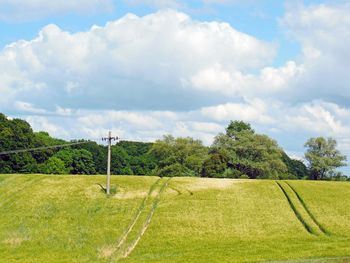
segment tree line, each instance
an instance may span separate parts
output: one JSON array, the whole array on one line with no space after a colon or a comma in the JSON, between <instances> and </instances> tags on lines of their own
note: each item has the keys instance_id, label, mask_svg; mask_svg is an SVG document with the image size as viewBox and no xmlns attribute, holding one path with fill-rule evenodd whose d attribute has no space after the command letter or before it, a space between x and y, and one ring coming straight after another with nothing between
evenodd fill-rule
<instances>
[{"instance_id":1,"label":"tree line","mask_svg":"<svg viewBox=\"0 0 350 263\"><path fill-rule=\"evenodd\" d=\"M175 176L190 176L218 178L284 179L323 179L346 180L346 177L335 169L345 165L346 157L336 149L336 141L331 138L312 138L305 143L306 149L305 158L308 162L308 167L301 161L290 158L277 143L266 135L256 133L249 124L242 121L231 121L224 132L217 135L210 147L204 146L201 141L189 137L183 138L177 138L167 135L153 143L125 141L121 141L112 147L111 173L118 175L153 175L170 177ZM107 147L92 141L80 140L71 142L80 142L82 143L62 148L54 148L17 153L0 155L0 173L33 173L56 174L106 174ZM34 132L31 127L26 121L19 119L10 119L0 113L0 152L4 152L18 149L25 149L66 144L70 142L51 137L47 132Z\"/></svg>"}]
</instances>

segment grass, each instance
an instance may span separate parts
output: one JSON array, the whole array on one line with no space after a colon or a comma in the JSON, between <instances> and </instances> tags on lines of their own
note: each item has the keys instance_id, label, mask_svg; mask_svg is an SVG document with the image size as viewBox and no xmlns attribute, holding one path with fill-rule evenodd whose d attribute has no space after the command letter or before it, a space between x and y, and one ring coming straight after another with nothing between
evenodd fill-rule
<instances>
[{"instance_id":1,"label":"grass","mask_svg":"<svg viewBox=\"0 0 350 263\"><path fill-rule=\"evenodd\" d=\"M55 176L33 175L0 175L0 262L7 262L264 262L350 262L350 223L350 184L345 182L328 182L290 181L280 182L281 188L275 181L263 180L240 180L184 178L132 177L113 176L112 181L117 193L106 198L97 183L104 184L105 176Z\"/></svg>"}]
</instances>

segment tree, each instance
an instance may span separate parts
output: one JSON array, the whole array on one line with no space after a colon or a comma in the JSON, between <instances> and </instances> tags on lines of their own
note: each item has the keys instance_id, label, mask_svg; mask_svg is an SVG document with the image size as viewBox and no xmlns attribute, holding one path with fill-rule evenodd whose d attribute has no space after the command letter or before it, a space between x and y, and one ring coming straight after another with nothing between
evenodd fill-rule
<instances>
[{"instance_id":1,"label":"tree","mask_svg":"<svg viewBox=\"0 0 350 263\"><path fill-rule=\"evenodd\" d=\"M150 175L156 166L156 160L154 156L150 154L150 150L152 147L153 143L138 142L130 141L120 141L117 145L117 147L121 147L127 154L128 167L132 170L131 174L138 175ZM113 155L112 158L116 158Z\"/></svg>"},{"instance_id":2,"label":"tree","mask_svg":"<svg viewBox=\"0 0 350 263\"><path fill-rule=\"evenodd\" d=\"M215 139L212 148L220 151L224 150L228 152L229 159L227 164L228 168L232 169L233 173L239 172L244 175L244 174L253 179L258 178L270 178L277 179L281 177L284 177L287 172L287 168L282 159L282 149L278 146L277 142L265 135L257 134L251 129L250 125L241 121L231 122L226 130L226 134L219 134Z\"/></svg>"},{"instance_id":3,"label":"tree","mask_svg":"<svg viewBox=\"0 0 350 263\"><path fill-rule=\"evenodd\" d=\"M48 174L67 174L68 172L66 169L64 162L60 159L56 157L50 157L46 162L38 166L41 173Z\"/></svg>"},{"instance_id":4,"label":"tree","mask_svg":"<svg viewBox=\"0 0 350 263\"><path fill-rule=\"evenodd\" d=\"M254 134L255 132L251 127L251 125L242 121L237 121L237 120L235 121L231 121L227 128L226 129L226 135L231 138L235 139L238 135L243 133Z\"/></svg>"},{"instance_id":5,"label":"tree","mask_svg":"<svg viewBox=\"0 0 350 263\"><path fill-rule=\"evenodd\" d=\"M64 148L66 149L59 150L55 155L54 153L54 157L58 158L64 162L66 170L69 172L67 173L71 173L73 169L73 150L69 148Z\"/></svg>"},{"instance_id":6,"label":"tree","mask_svg":"<svg viewBox=\"0 0 350 263\"><path fill-rule=\"evenodd\" d=\"M324 179L335 176L335 175L339 176L339 172L336 172L336 168L347 165L346 162L346 156L341 154L336 148L337 143L335 139L331 138L318 137L316 138L310 138L305 144L306 149L305 157L309 164L310 176L312 180Z\"/></svg>"},{"instance_id":7,"label":"tree","mask_svg":"<svg viewBox=\"0 0 350 263\"><path fill-rule=\"evenodd\" d=\"M118 145L114 145L116 146L112 146L111 153L111 170L112 174L121 175L131 175L134 173L133 172L130 166L129 160L130 158L126 151L121 147Z\"/></svg>"},{"instance_id":8,"label":"tree","mask_svg":"<svg viewBox=\"0 0 350 263\"><path fill-rule=\"evenodd\" d=\"M50 137L50 135L46 132L41 131L39 132L35 132L33 133L32 146L34 148L45 146L50 146L63 144L67 143L63 140L57 139ZM56 153L59 149L55 149L51 148L53 149L47 149L38 151L34 151L31 153L38 163L43 163Z\"/></svg>"},{"instance_id":9,"label":"tree","mask_svg":"<svg viewBox=\"0 0 350 263\"><path fill-rule=\"evenodd\" d=\"M90 152L92 155L95 166L96 173L101 174L106 174L107 154L107 148L108 147L97 144L96 142L83 140L79 140L80 143L81 142L88 142L83 144L72 146L73 149L84 149ZM74 142L78 142L78 141L72 141Z\"/></svg>"},{"instance_id":10,"label":"tree","mask_svg":"<svg viewBox=\"0 0 350 263\"><path fill-rule=\"evenodd\" d=\"M96 173L95 166L91 152L88 151L84 149L75 149L67 148L61 150L54 155L54 157L59 159L64 163L66 171L69 173L76 174L94 174Z\"/></svg>"},{"instance_id":11,"label":"tree","mask_svg":"<svg viewBox=\"0 0 350 263\"><path fill-rule=\"evenodd\" d=\"M153 145L151 149L151 153L157 161L157 166L154 172L160 176L200 176L204 160L207 158L207 147L203 146L202 142L189 137L183 138L175 138L170 135L166 135L168 136L164 136L162 140L157 140Z\"/></svg>"},{"instance_id":12,"label":"tree","mask_svg":"<svg viewBox=\"0 0 350 263\"><path fill-rule=\"evenodd\" d=\"M18 119L9 119L4 115L0 113L0 151L4 151L21 149L32 148L33 146L33 132L29 124L25 121ZM37 163L31 154L33 153L25 153L5 155L0 156L0 173L14 173L19 172L23 173L30 172L37 172Z\"/></svg>"},{"instance_id":13,"label":"tree","mask_svg":"<svg viewBox=\"0 0 350 263\"><path fill-rule=\"evenodd\" d=\"M202 177L207 177L211 178L218 177L224 173L227 168L228 160L229 160L228 153L225 151L221 151L216 149L212 149L209 153L209 158L204 161L201 174Z\"/></svg>"},{"instance_id":14,"label":"tree","mask_svg":"<svg viewBox=\"0 0 350 263\"><path fill-rule=\"evenodd\" d=\"M95 163L94 163L92 154L88 151L84 149L75 149L72 156L73 158L72 169L72 173L75 174L95 174L96 172L95 167Z\"/></svg>"},{"instance_id":15,"label":"tree","mask_svg":"<svg viewBox=\"0 0 350 263\"><path fill-rule=\"evenodd\" d=\"M305 164L301 161L290 158L285 152L282 152L282 161L284 162L288 169L288 174L289 174L288 178L291 179L302 179L308 177L309 173L309 172Z\"/></svg>"}]
</instances>

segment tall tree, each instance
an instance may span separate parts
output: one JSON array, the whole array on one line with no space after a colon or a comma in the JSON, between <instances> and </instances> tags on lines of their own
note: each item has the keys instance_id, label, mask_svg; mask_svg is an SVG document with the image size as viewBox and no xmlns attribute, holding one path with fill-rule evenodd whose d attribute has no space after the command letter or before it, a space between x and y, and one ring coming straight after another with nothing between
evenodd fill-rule
<instances>
[{"instance_id":1,"label":"tall tree","mask_svg":"<svg viewBox=\"0 0 350 263\"><path fill-rule=\"evenodd\" d=\"M189 137L183 138L174 138L173 136L167 135L161 140L157 140L152 147L151 152L158 161L157 167L155 170L155 174L162 176L200 176L204 160L207 158L207 154L208 150L207 147L203 146L202 142Z\"/></svg>"},{"instance_id":2,"label":"tall tree","mask_svg":"<svg viewBox=\"0 0 350 263\"><path fill-rule=\"evenodd\" d=\"M228 167L239 172L244 175L244 174L253 179L258 178L272 178L277 179L282 176L284 178L287 172L287 168L282 159L282 149L278 146L277 142L265 135L257 134L251 129L250 125L241 121L231 122L226 130L226 134L219 134L215 139L212 148L219 150L224 150L228 152L229 161L228 162Z\"/></svg>"},{"instance_id":3,"label":"tall tree","mask_svg":"<svg viewBox=\"0 0 350 263\"><path fill-rule=\"evenodd\" d=\"M346 162L346 156L336 149L337 143L335 139L331 138L318 137L316 138L310 138L305 144L306 149L305 157L309 164L310 174L311 179L317 180L320 179L325 179L337 175L336 168L347 165Z\"/></svg>"}]
</instances>

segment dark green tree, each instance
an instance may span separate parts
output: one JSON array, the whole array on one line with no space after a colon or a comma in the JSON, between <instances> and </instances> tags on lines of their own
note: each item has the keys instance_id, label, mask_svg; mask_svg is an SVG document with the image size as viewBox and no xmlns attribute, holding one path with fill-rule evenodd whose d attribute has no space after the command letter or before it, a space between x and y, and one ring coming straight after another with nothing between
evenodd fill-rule
<instances>
[{"instance_id":1,"label":"dark green tree","mask_svg":"<svg viewBox=\"0 0 350 263\"><path fill-rule=\"evenodd\" d=\"M127 155L127 161L131 170L132 170L132 174L137 175L151 175L153 170L156 166L156 160L154 156L150 154L150 150L152 147L153 143L138 142L130 141L121 141L116 145L123 148Z\"/></svg>"},{"instance_id":2,"label":"dark green tree","mask_svg":"<svg viewBox=\"0 0 350 263\"><path fill-rule=\"evenodd\" d=\"M95 168L95 164L93 160L92 153L84 149L76 149L66 148L61 150L54 155L54 157L59 159L64 163L66 172L68 173L75 174L95 174L96 172Z\"/></svg>"},{"instance_id":3,"label":"dark green tree","mask_svg":"<svg viewBox=\"0 0 350 263\"><path fill-rule=\"evenodd\" d=\"M102 145L100 145L93 141L81 140L78 141L81 142L88 142L83 144L72 146L73 149L84 149L90 152L92 155L93 160L95 164L95 167L96 173L101 174L106 174L107 154L107 147Z\"/></svg>"},{"instance_id":4,"label":"dark green tree","mask_svg":"<svg viewBox=\"0 0 350 263\"><path fill-rule=\"evenodd\" d=\"M33 148L33 132L29 124L25 121L18 119L9 119L4 115L0 113L0 151L6 151ZM0 155L0 173L28 173L36 171L37 163L35 159L32 155L32 153L27 152L25 153L18 154Z\"/></svg>"},{"instance_id":5,"label":"dark green tree","mask_svg":"<svg viewBox=\"0 0 350 263\"><path fill-rule=\"evenodd\" d=\"M228 167L228 163L229 159L228 154L226 151L222 150L221 151L217 149L212 149L209 153L209 158L204 161L201 174L202 177L208 177L212 178L217 177L221 177L225 171Z\"/></svg>"},{"instance_id":6,"label":"dark green tree","mask_svg":"<svg viewBox=\"0 0 350 263\"><path fill-rule=\"evenodd\" d=\"M66 169L65 164L62 160L56 157L51 157L44 163L39 165L39 169L41 173L48 174L67 174L68 172Z\"/></svg>"},{"instance_id":7,"label":"dark green tree","mask_svg":"<svg viewBox=\"0 0 350 263\"><path fill-rule=\"evenodd\" d=\"M282 160L285 164L287 167L289 176L287 177L290 179L303 179L308 177L309 176L309 172L306 166L302 161L293 159L288 156L285 152L282 152Z\"/></svg>"},{"instance_id":8,"label":"dark green tree","mask_svg":"<svg viewBox=\"0 0 350 263\"><path fill-rule=\"evenodd\" d=\"M96 172L95 167L95 163L94 163L92 154L88 151L84 149L75 149L72 156L73 160L72 167L72 173L75 174L95 174Z\"/></svg>"},{"instance_id":9,"label":"dark green tree","mask_svg":"<svg viewBox=\"0 0 350 263\"><path fill-rule=\"evenodd\" d=\"M121 147L118 145L116 145L112 147L111 154L111 173L117 175L131 175L134 173L133 172L130 166L129 160L130 158L126 151Z\"/></svg>"}]
</instances>

